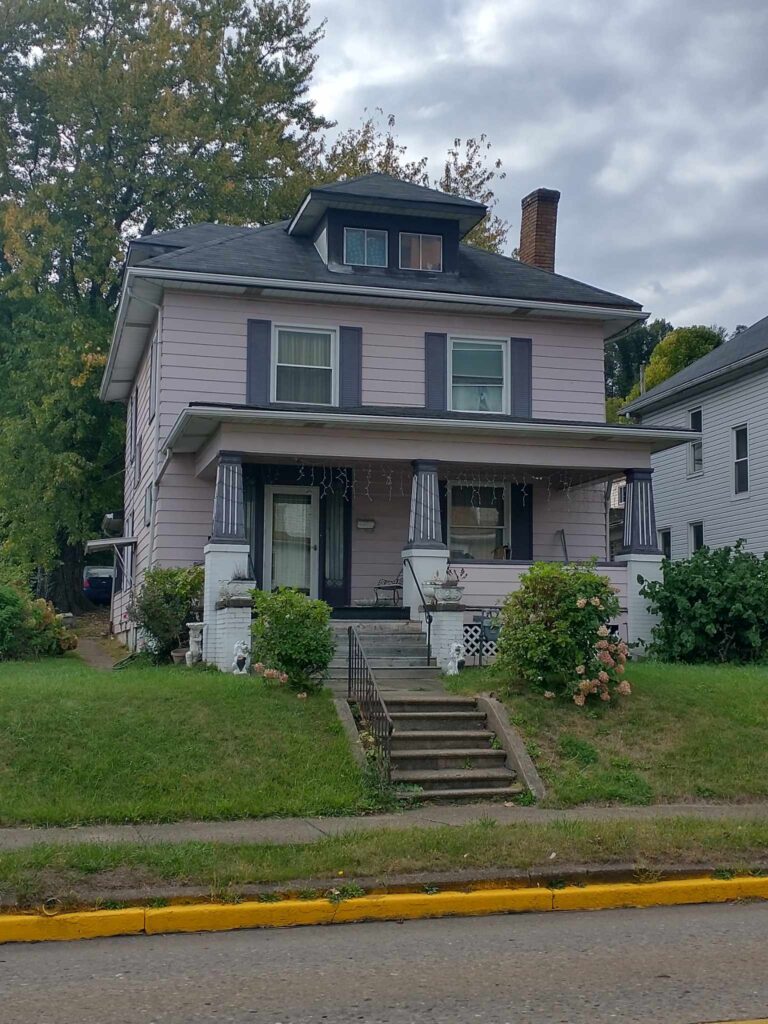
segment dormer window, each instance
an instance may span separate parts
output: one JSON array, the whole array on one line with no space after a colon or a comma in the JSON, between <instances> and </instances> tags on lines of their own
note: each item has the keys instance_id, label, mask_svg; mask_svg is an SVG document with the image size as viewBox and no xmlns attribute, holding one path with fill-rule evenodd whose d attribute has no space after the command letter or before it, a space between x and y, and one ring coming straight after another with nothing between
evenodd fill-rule
<instances>
[{"instance_id":1,"label":"dormer window","mask_svg":"<svg viewBox=\"0 0 768 1024\"><path fill-rule=\"evenodd\" d=\"M443 268L442 236L438 235L404 232L400 232L400 269L441 272Z\"/></svg>"},{"instance_id":2,"label":"dormer window","mask_svg":"<svg viewBox=\"0 0 768 1024\"><path fill-rule=\"evenodd\" d=\"M356 266L379 267L387 267L387 249L388 235L386 230L381 230L351 227L344 227L344 264Z\"/></svg>"}]
</instances>

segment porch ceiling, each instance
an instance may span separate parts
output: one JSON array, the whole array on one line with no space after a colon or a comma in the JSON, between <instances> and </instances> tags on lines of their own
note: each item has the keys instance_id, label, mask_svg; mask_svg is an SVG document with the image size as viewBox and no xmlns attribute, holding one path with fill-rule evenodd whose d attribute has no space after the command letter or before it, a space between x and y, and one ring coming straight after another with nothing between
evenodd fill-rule
<instances>
[{"instance_id":1,"label":"porch ceiling","mask_svg":"<svg viewBox=\"0 0 768 1024\"><path fill-rule=\"evenodd\" d=\"M183 410L166 440L167 454L195 454L197 473L204 473L222 450L238 451L257 460L303 458L319 462L433 459L441 463L515 467L562 468L569 471L579 470L592 479L650 465L651 453L691 440L691 431L614 425L540 421L462 420L414 415L382 415L359 413L289 411L241 407L195 406Z\"/></svg>"}]
</instances>

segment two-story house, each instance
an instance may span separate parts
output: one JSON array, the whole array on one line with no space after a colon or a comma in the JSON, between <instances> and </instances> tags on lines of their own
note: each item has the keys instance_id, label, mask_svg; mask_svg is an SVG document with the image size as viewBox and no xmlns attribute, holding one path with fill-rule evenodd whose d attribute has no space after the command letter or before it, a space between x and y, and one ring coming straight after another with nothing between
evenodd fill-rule
<instances>
[{"instance_id":1,"label":"two-story house","mask_svg":"<svg viewBox=\"0 0 768 1024\"><path fill-rule=\"evenodd\" d=\"M635 301L553 273L558 192L540 189L523 199L520 260L492 254L461 242L487 212L480 203L376 174L311 189L289 221L252 229L205 223L132 241L101 397L128 404L124 536L116 542L122 570L111 610L114 632L132 644L128 594L147 567L206 563L207 582L249 575L261 589L291 586L327 601L338 616L382 613L418 616L420 584L450 564L466 570L464 602L469 607L495 606L515 587L532 560L595 559L615 583L631 613L632 573L623 562L608 562L606 485L615 477L626 477L628 514L623 549L627 557L656 558L651 456L690 439L690 428L604 423L603 342L646 316ZM380 580L402 579L401 610L380 606L399 589L376 591ZM215 587L207 597L206 621L214 615Z\"/></svg>"},{"instance_id":2,"label":"two-story house","mask_svg":"<svg viewBox=\"0 0 768 1024\"><path fill-rule=\"evenodd\" d=\"M687 557L701 546L720 547L745 539L747 549L761 555L768 550L768 418L765 413L768 390L768 316L630 403L625 410L646 426L660 424L689 427L702 435L687 445L654 455L658 542L665 555L674 559Z\"/></svg>"}]
</instances>

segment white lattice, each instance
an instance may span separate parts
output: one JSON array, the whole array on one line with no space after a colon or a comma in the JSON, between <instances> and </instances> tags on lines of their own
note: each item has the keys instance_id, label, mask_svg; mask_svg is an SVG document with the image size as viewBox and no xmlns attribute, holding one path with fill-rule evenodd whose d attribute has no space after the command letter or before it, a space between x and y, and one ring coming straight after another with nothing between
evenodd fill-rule
<instances>
[{"instance_id":1,"label":"white lattice","mask_svg":"<svg viewBox=\"0 0 768 1024\"><path fill-rule=\"evenodd\" d=\"M481 626L477 624L464 624L464 631L463 635L465 654L465 663L470 664L477 664L479 660L481 641ZM486 639L483 645L483 663L496 657L497 651L497 642L492 639Z\"/></svg>"}]
</instances>

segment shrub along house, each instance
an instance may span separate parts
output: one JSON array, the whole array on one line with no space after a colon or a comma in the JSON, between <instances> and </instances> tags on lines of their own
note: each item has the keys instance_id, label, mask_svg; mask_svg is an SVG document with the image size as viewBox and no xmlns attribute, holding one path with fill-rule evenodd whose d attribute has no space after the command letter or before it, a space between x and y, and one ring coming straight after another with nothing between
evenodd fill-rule
<instances>
[{"instance_id":1,"label":"shrub along house","mask_svg":"<svg viewBox=\"0 0 768 1024\"><path fill-rule=\"evenodd\" d=\"M642 629L634 567L658 562L650 456L692 438L689 429L604 423L603 342L646 316L637 302L553 273L558 192L541 189L523 199L520 260L494 255L461 242L487 211L476 202L375 174L310 190L290 221L253 229L204 223L135 240L129 247L122 295L101 397L128 403L124 537L117 542L122 568L112 608L114 632L133 644L127 609L129 593L148 566L206 563L206 657L225 667L232 659L231 637L216 624L222 582L250 576L261 589L289 585L328 602L337 616L419 616L418 587L450 565L465 570L465 606L495 606L514 588L532 560L596 559L618 588L630 616L629 635ZM606 486L618 476L626 477L628 514L622 561L608 563Z\"/></svg>"}]
</instances>

